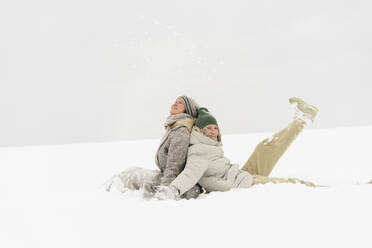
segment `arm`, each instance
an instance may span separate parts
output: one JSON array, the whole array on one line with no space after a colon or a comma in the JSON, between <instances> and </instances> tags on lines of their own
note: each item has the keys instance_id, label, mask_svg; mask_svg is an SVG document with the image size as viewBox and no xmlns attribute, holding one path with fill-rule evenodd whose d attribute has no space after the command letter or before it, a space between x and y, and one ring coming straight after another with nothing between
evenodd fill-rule
<instances>
[{"instance_id":1,"label":"arm","mask_svg":"<svg viewBox=\"0 0 372 248\"><path fill-rule=\"evenodd\" d=\"M186 127L181 127L176 130L170 134L170 143L168 151L167 163L163 172L163 175L161 179L161 184L167 186L180 174L184 167L186 159L189 143L189 137L190 135Z\"/></svg>"},{"instance_id":2,"label":"arm","mask_svg":"<svg viewBox=\"0 0 372 248\"><path fill-rule=\"evenodd\" d=\"M220 178L218 178L213 176L209 176L211 177L203 177L199 182L200 185L208 191L210 192L213 191L222 191L222 192L231 190L233 187L233 183L230 181Z\"/></svg>"},{"instance_id":3,"label":"arm","mask_svg":"<svg viewBox=\"0 0 372 248\"><path fill-rule=\"evenodd\" d=\"M188 156L187 162L185 168L170 185L178 189L180 194L181 195L192 188L192 187L196 185L207 169L209 164L207 160L203 158L203 153L201 152L189 151ZM194 145L193 147L188 150L191 150L192 148L197 149L198 145Z\"/></svg>"}]
</instances>

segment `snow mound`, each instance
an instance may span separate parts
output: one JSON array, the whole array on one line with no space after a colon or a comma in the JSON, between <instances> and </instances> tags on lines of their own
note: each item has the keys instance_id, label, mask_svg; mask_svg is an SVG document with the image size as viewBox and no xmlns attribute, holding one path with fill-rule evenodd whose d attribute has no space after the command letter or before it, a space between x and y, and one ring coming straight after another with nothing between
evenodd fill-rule
<instances>
[{"instance_id":1,"label":"snow mound","mask_svg":"<svg viewBox=\"0 0 372 248\"><path fill-rule=\"evenodd\" d=\"M257 185L251 188L206 194L195 200L163 201L142 199L140 191L107 193L104 189L104 182L116 173L133 166L155 169L154 156L159 140L150 140L62 145L0 148L0 159L1 169L0 178L2 202L0 209L0 219L1 247L111 247L146 247L150 246L173 247L274 247L371 247L370 229L372 202L369 198L372 194L372 165L369 142L372 138L372 126L362 127L310 130L303 132L280 160L271 175L279 177L293 177L331 186L326 188L310 188L302 185L286 184ZM234 163L244 164L258 142L272 133L255 134L225 135L223 139L225 154Z\"/></svg>"}]
</instances>

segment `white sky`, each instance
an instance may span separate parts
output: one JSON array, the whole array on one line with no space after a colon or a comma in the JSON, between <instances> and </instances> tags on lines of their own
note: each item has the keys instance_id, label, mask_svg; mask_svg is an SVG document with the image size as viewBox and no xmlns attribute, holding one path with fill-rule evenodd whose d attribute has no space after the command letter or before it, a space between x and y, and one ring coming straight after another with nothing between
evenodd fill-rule
<instances>
[{"instance_id":1,"label":"white sky","mask_svg":"<svg viewBox=\"0 0 372 248\"><path fill-rule=\"evenodd\" d=\"M167 116L169 107L178 95L190 95L216 115L224 134L275 130L288 122L291 112L286 99L291 96L300 96L319 107L320 113L314 128L321 128L372 124L371 72L372 40L372 3L366 0L264 1L260 0L220 2L214 1L93 1L80 0L68 1L32 1L20 0L0 3L0 114L0 146L48 144L152 138L160 138L163 133L162 124Z\"/></svg>"}]
</instances>

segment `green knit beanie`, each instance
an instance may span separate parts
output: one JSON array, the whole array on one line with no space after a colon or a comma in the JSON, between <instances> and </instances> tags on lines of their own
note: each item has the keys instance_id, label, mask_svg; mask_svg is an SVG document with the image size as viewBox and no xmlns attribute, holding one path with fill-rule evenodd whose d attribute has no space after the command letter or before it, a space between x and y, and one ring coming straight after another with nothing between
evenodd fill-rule
<instances>
[{"instance_id":1,"label":"green knit beanie","mask_svg":"<svg viewBox=\"0 0 372 248\"><path fill-rule=\"evenodd\" d=\"M216 119L211 115L207 108L202 107L198 109L198 117L195 123L195 125L201 129L202 129L206 126L210 124L214 124L218 126Z\"/></svg>"}]
</instances>

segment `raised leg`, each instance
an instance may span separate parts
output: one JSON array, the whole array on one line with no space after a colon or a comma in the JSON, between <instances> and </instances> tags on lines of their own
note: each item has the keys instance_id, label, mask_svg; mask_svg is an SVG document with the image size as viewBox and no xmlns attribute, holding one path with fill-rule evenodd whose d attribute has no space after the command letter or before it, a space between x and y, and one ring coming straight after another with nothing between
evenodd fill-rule
<instances>
[{"instance_id":1,"label":"raised leg","mask_svg":"<svg viewBox=\"0 0 372 248\"><path fill-rule=\"evenodd\" d=\"M276 133L272 136L260 142L256 147L254 151L248 160L242 168L244 170L248 172L253 175L269 176L269 175L280 158L288 148L298 135L304 128L306 124L303 120L295 119L285 128L280 131Z\"/></svg>"}]
</instances>

